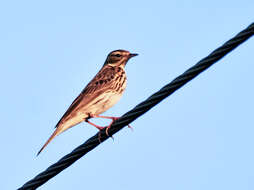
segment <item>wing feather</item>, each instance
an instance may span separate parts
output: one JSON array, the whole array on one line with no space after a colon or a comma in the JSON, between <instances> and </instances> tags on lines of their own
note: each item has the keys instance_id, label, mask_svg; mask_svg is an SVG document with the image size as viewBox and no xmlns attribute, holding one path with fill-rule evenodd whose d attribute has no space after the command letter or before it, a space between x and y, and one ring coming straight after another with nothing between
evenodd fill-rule
<instances>
[{"instance_id":1,"label":"wing feather","mask_svg":"<svg viewBox=\"0 0 254 190\"><path fill-rule=\"evenodd\" d=\"M107 66L102 68L99 72L88 84L79 95L72 103L59 121L56 126L56 128L67 121L72 114L75 114L78 109L80 106L84 106L90 102L93 100L91 99L96 99L101 93L114 88L113 83L114 79L120 71L118 68L115 68L111 66Z\"/></svg>"}]
</instances>

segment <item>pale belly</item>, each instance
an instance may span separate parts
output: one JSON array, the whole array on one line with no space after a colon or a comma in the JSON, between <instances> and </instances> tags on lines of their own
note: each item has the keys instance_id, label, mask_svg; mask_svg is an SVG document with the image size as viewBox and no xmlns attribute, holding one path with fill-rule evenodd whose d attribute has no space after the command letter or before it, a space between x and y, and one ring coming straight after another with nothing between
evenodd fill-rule
<instances>
[{"instance_id":1,"label":"pale belly","mask_svg":"<svg viewBox=\"0 0 254 190\"><path fill-rule=\"evenodd\" d=\"M99 96L94 100L90 103L91 106L89 110L90 114L97 115L98 115L106 111L116 104L120 99L122 96L122 92L121 94L109 92L108 93L104 93Z\"/></svg>"},{"instance_id":2,"label":"pale belly","mask_svg":"<svg viewBox=\"0 0 254 190\"><path fill-rule=\"evenodd\" d=\"M120 99L122 95L122 93L120 94L109 92L108 93L104 93L99 96L90 102L85 108L85 110L83 110L81 109L78 113L77 111L76 115L65 121L63 125L62 126L62 132L71 127L85 120L90 115L98 115L106 111L117 103Z\"/></svg>"}]
</instances>

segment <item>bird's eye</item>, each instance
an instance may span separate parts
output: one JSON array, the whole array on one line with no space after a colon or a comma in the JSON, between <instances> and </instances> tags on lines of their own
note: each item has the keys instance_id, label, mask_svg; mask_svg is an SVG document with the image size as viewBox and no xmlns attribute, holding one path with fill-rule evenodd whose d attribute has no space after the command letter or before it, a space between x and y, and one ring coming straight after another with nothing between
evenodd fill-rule
<instances>
[{"instance_id":1,"label":"bird's eye","mask_svg":"<svg viewBox=\"0 0 254 190\"><path fill-rule=\"evenodd\" d=\"M121 54L114 54L114 56L119 57L121 57Z\"/></svg>"}]
</instances>

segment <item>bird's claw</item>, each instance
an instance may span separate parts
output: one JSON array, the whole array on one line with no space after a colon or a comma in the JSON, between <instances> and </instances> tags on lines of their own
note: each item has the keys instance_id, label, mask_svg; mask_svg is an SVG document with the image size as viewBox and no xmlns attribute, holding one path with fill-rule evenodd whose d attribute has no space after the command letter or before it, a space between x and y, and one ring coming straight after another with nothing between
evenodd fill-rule
<instances>
[{"instance_id":1,"label":"bird's claw","mask_svg":"<svg viewBox=\"0 0 254 190\"><path fill-rule=\"evenodd\" d=\"M133 131L135 130L129 125L128 124L128 128L129 128Z\"/></svg>"},{"instance_id":2,"label":"bird's claw","mask_svg":"<svg viewBox=\"0 0 254 190\"><path fill-rule=\"evenodd\" d=\"M109 131L110 126L108 127L106 127L106 131L105 132L108 137L112 138L113 142L114 141L114 137L113 136L109 134L108 129Z\"/></svg>"},{"instance_id":3,"label":"bird's claw","mask_svg":"<svg viewBox=\"0 0 254 190\"><path fill-rule=\"evenodd\" d=\"M106 127L101 127L101 129L99 129L100 133L99 131L98 139L100 143L102 142L101 139L102 130L105 128L106 128L105 132L108 137L112 138L113 142L114 141L114 137L113 136L109 134L108 129L109 131L110 126Z\"/></svg>"}]
</instances>

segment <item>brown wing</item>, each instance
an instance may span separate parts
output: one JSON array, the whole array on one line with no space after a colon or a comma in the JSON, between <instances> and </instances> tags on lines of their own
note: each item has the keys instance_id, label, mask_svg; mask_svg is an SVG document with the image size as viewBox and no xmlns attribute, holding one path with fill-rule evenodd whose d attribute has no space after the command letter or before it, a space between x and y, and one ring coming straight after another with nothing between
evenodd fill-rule
<instances>
[{"instance_id":1,"label":"brown wing","mask_svg":"<svg viewBox=\"0 0 254 190\"><path fill-rule=\"evenodd\" d=\"M121 68L121 70L115 67L109 66L105 66L107 67L103 67L99 72L88 84L80 94L72 103L65 113L59 121L56 126L56 128L68 118L72 113L73 112L75 112L76 108L81 104L79 103L85 104L85 102L90 102L91 98L96 98L99 94L100 96L100 92L105 91L105 89L110 89L115 87L112 84L113 79L116 77L117 77L117 73L119 73L123 70Z\"/></svg>"}]
</instances>

